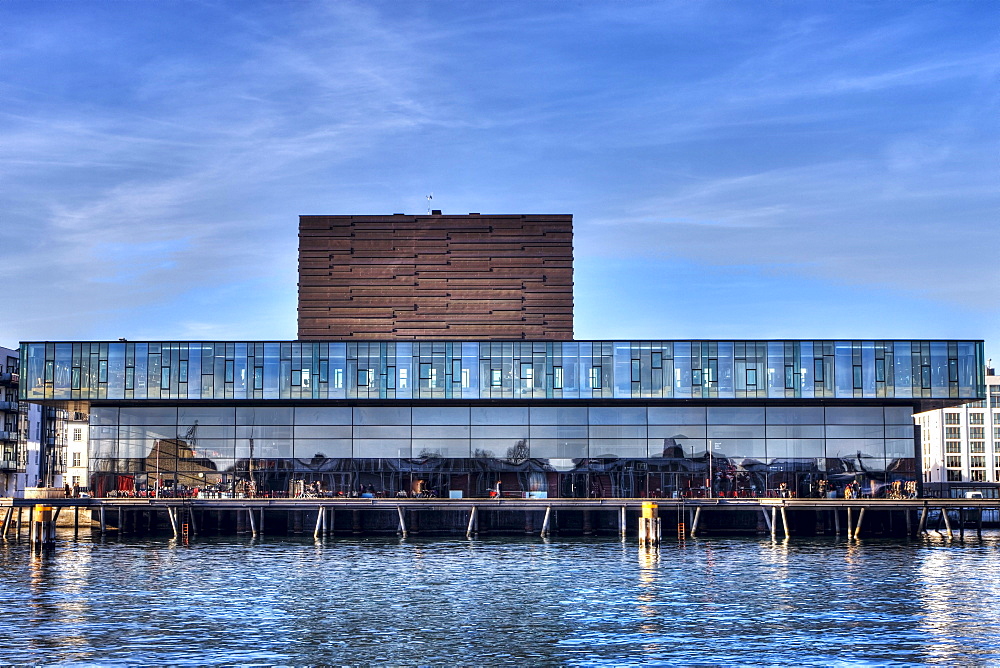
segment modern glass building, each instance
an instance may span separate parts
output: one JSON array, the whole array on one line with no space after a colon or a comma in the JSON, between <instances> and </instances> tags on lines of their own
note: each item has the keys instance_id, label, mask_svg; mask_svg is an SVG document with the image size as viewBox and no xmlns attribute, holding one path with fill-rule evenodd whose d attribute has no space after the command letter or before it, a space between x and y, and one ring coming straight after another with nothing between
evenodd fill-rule
<instances>
[{"instance_id":1,"label":"modern glass building","mask_svg":"<svg viewBox=\"0 0 1000 668\"><path fill-rule=\"evenodd\" d=\"M313 486L327 493L486 495L500 483L502 494L546 496L807 495L857 482L862 492L877 494L894 481L919 481L919 446L912 413L982 399L986 392L982 341L431 341L125 342L31 342L22 344L20 398L89 415L91 484L97 494L148 489L156 484L240 493L252 487L257 493L285 494Z\"/></svg>"}]
</instances>

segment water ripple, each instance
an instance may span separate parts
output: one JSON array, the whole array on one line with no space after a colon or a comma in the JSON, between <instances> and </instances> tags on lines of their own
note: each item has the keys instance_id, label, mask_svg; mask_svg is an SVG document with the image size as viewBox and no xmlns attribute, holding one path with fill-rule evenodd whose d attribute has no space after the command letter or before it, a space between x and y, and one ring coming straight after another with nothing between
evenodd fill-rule
<instances>
[{"instance_id":1,"label":"water ripple","mask_svg":"<svg viewBox=\"0 0 1000 668\"><path fill-rule=\"evenodd\" d=\"M854 541L803 538L780 542L743 538L693 540L650 551L613 540L456 539L200 540L187 547L165 540L61 543L51 555L33 555L25 544L0 543L0 571L6 575L0 605L0 661L12 664L123 665L194 663L210 665L433 664L464 665L726 664L877 665L979 665L1000 663L1000 613L995 572L1000 536L990 533L981 541Z\"/></svg>"}]
</instances>

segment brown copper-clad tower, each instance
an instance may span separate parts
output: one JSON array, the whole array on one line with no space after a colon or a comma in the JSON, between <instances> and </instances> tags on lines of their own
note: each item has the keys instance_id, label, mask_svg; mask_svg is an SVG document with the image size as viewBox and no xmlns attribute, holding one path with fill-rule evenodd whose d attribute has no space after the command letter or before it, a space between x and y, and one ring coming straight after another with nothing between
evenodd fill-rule
<instances>
[{"instance_id":1,"label":"brown copper-clad tower","mask_svg":"<svg viewBox=\"0 0 1000 668\"><path fill-rule=\"evenodd\" d=\"M548 215L443 215L437 210L428 215L341 216L300 216L298 339L353 339L372 340L401 339L490 339L571 340L573 335L572 216L568 214Z\"/></svg>"}]
</instances>

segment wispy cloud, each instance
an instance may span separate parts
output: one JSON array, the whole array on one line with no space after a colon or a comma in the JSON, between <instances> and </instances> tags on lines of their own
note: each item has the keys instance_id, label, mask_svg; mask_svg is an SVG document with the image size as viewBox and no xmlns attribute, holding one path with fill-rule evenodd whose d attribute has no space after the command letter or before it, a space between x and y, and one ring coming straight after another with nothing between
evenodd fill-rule
<instances>
[{"instance_id":1,"label":"wispy cloud","mask_svg":"<svg viewBox=\"0 0 1000 668\"><path fill-rule=\"evenodd\" d=\"M443 208L458 211L555 211L576 213L578 264L644 257L715 268L735 281L742 275L773 278L791 287L804 281L851 288L827 292L831 299L851 299L872 284L904 298L969 308L989 298L998 273L988 251L970 257L968 246L998 251L997 139L999 38L988 26L997 11L986 4L809 6L707 3L189 3L79 5L11 0L0 5L0 224L6 256L0 271L20 318L0 329L2 339L148 334L152 337L288 337L294 329L297 213L420 211L430 190Z\"/></svg>"}]
</instances>

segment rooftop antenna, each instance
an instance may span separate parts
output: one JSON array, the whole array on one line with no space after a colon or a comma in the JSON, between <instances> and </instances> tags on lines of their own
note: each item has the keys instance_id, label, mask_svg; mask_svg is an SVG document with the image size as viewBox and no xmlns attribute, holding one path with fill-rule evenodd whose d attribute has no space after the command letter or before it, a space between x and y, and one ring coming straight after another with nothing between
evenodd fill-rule
<instances>
[{"instance_id":1,"label":"rooftop antenna","mask_svg":"<svg viewBox=\"0 0 1000 668\"><path fill-rule=\"evenodd\" d=\"M425 196L425 198L428 203L427 210L427 214L430 215L432 210L432 207L433 193L431 193Z\"/></svg>"}]
</instances>

